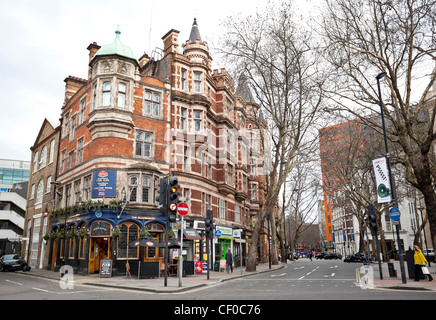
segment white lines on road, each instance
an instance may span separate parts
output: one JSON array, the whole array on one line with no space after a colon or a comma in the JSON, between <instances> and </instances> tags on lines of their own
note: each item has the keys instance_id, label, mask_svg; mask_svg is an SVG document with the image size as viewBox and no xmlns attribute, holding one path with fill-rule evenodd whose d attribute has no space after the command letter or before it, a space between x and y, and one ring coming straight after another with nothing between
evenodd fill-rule
<instances>
[{"instance_id":1,"label":"white lines on road","mask_svg":"<svg viewBox=\"0 0 436 320\"><path fill-rule=\"evenodd\" d=\"M335 273L333 273L329 276L330 275L325 275L322 277L334 277L335 275Z\"/></svg>"},{"instance_id":2,"label":"white lines on road","mask_svg":"<svg viewBox=\"0 0 436 320\"><path fill-rule=\"evenodd\" d=\"M305 275L299 278L298 280L302 280L303 279L307 276L311 274L312 272L316 271L319 267L318 265L315 269L309 272Z\"/></svg>"},{"instance_id":3,"label":"white lines on road","mask_svg":"<svg viewBox=\"0 0 436 320\"><path fill-rule=\"evenodd\" d=\"M8 279L4 280L10 283L22 286L24 284L16 282L14 281L8 280L6 280Z\"/></svg>"},{"instance_id":4,"label":"white lines on road","mask_svg":"<svg viewBox=\"0 0 436 320\"><path fill-rule=\"evenodd\" d=\"M100 292L108 291L117 290L115 289L106 289L86 290L80 290L82 291L76 290L67 290L53 291L45 289L35 287L31 287L31 289L38 291L39 291L56 295L60 295L73 294L81 293ZM6 279L5 280L6 282L20 286L23 286L23 284L18 282ZM80 287L89 287L85 285L84 285L80 285Z\"/></svg>"},{"instance_id":5,"label":"white lines on road","mask_svg":"<svg viewBox=\"0 0 436 320\"><path fill-rule=\"evenodd\" d=\"M271 277L280 277L286 275L286 273L283 273L279 275L271 275Z\"/></svg>"}]
</instances>

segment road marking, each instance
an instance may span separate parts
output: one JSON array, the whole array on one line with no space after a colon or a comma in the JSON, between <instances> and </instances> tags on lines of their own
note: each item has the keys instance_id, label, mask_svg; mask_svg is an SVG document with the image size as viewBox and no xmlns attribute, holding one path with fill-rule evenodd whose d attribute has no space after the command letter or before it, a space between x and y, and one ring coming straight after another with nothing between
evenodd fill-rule
<instances>
[{"instance_id":1,"label":"road marking","mask_svg":"<svg viewBox=\"0 0 436 320\"><path fill-rule=\"evenodd\" d=\"M279 275L271 275L271 277L280 277L286 275L286 273L283 273Z\"/></svg>"},{"instance_id":2,"label":"road marking","mask_svg":"<svg viewBox=\"0 0 436 320\"><path fill-rule=\"evenodd\" d=\"M36 288L32 288L32 289L45 292L51 292L49 291L44 289Z\"/></svg>"},{"instance_id":3,"label":"road marking","mask_svg":"<svg viewBox=\"0 0 436 320\"><path fill-rule=\"evenodd\" d=\"M8 280L6 279L5 281L15 284L23 286L22 285L24 284L20 283L14 281Z\"/></svg>"},{"instance_id":4,"label":"road marking","mask_svg":"<svg viewBox=\"0 0 436 320\"><path fill-rule=\"evenodd\" d=\"M312 272L316 271L319 267L318 265L315 269L309 272L304 276L301 277L297 280L300 280L311 274Z\"/></svg>"},{"instance_id":5,"label":"road marking","mask_svg":"<svg viewBox=\"0 0 436 320\"><path fill-rule=\"evenodd\" d=\"M330 275L324 275L324 277L334 277L335 275L335 273L333 273L329 276Z\"/></svg>"}]
</instances>

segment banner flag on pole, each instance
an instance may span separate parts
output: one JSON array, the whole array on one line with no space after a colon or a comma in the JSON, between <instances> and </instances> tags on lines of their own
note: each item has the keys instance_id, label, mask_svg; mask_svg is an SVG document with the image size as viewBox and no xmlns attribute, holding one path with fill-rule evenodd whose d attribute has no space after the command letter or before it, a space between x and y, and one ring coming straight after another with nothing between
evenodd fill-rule
<instances>
[{"instance_id":1,"label":"banner flag on pole","mask_svg":"<svg viewBox=\"0 0 436 320\"><path fill-rule=\"evenodd\" d=\"M384 203L391 202L391 189L388 172L386 162L386 157L373 160L373 165L376 179L377 191L378 203Z\"/></svg>"}]
</instances>

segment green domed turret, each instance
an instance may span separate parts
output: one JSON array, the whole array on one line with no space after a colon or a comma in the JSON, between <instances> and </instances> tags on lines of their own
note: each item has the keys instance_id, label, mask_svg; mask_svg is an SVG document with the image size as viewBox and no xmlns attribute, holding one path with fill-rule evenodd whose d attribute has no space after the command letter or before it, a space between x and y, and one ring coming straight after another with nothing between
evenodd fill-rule
<instances>
[{"instance_id":1,"label":"green domed turret","mask_svg":"<svg viewBox=\"0 0 436 320\"><path fill-rule=\"evenodd\" d=\"M120 35L121 33L118 29L115 33L116 35L114 41L110 44L104 45L99 49L95 55L95 57L97 56L110 55L118 55L132 59L137 61L137 60L130 47L123 45L120 40Z\"/></svg>"}]
</instances>

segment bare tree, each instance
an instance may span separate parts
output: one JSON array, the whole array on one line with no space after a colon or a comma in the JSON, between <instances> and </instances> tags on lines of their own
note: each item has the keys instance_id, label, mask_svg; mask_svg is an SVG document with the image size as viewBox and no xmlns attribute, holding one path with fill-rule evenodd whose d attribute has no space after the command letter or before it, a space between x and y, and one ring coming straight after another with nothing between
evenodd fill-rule
<instances>
[{"instance_id":1,"label":"bare tree","mask_svg":"<svg viewBox=\"0 0 436 320\"><path fill-rule=\"evenodd\" d=\"M222 39L219 49L227 63L233 66L235 74L244 74L257 102L260 106L265 120L268 124L267 137L271 146L271 167L268 173L269 188L263 205L258 215L258 220L253 231L253 237L248 257L247 271L256 271L257 250L261 228L265 218L269 216L273 226L275 221L273 213L281 187L294 164L296 154L303 151L307 143L311 143L314 138L309 136L310 125L315 121L321 101L321 94L322 78L317 67L319 62L312 46L311 31L297 25L292 15L292 5L288 0L280 3L270 3L257 14L243 18L239 16L235 17L229 17L224 24L227 30ZM276 253L273 249L272 263L278 263ZM273 248L275 243L275 237L273 237Z\"/></svg>"},{"instance_id":2,"label":"bare tree","mask_svg":"<svg viewBox=\"0 0 436 320\"><path fill-rule=\"evenodd\" d=\"M314 169L314 156L311 154L297 156L297 160L288 180L286 185L287 189L288 199L285 205L288 215L286 225L288 240L288 244L291 250L291 257L293 257L294 250L301 236L311 228L316 220L317 216L316 212L316 208L318 197L317 195L320 187L319 182L319 172ZM284 250L284 246L282 249L282 257Z\"/></svg>"},{"instance_id":3,"label":"bare tree","mask_svg":"<svg viewBox=\"0 0 436 320\"><path fill-rule=\"evenodd\" d=\"M333 78L329 92L332 103L330 111L340 114L347 112L361 118L362 122L381 132L380 122L375 120L381 117L367 117L381 112L375 77L379 74L386 73L386 77L382 84L383 90L382 106L386 118L388 138L402 147L402 157L395 160L404 166L408 182L423 193L430 224L434 247L436 243L436 196L434 180L435 174L435 161L430 149L436 139L435 119L436 115L436 100L429 93L435 82L434 62L436 58L435 18L436 10L436 0L326 0L323 21L323 35L326 42L324 56L332 67L331 73Z\"/></svg>"}]
</instances>

